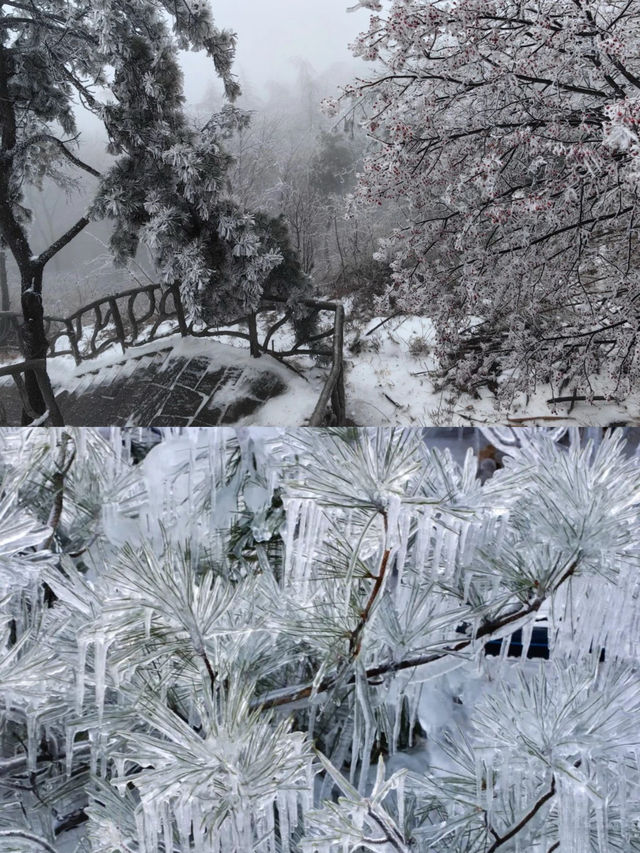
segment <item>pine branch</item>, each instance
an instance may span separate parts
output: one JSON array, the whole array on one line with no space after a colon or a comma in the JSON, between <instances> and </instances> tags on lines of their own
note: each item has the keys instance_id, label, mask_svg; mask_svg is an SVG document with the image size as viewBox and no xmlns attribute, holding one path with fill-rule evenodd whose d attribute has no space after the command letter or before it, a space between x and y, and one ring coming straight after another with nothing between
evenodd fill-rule
<instances>
[{"instance_id":1,"label":"pine branch","mask_svg":"<svg viewBox=\"0 0 640 853\"><path fill-rule=\"evenodd\" d=\"M40 143L47 142L54 144L66 158L75 166L98 178L103 177L99 171L76 156L67 148L64 141L51 134L45 133L37 133L20 143L13 151L5 152L3 156L7 158L13 158L16 153L26 150L30 146Z\"/></svg>"},{"instance_id":2,"label":"pine branch","mask_svg":"<svg viewBox=\"0 0 640 853\"><path fill-rule=\"evenodd\" d=\"M451 654L455 654L463 650L476 640L486 638L512 624L538 611L548 596L543 595L534 599L530 604L498 619L485 622L472 637L461 641L438 652L385 663L365 670L367 679L374 679L389 675L399 671L429 664L441 660ZM313 683L295 688L288 693L256 700L252 703L252 707L267 709L289 705L310 697L314 691ZM576 557L554 586L553 593L575 574L580 559ZM323 680L314 692L321 693L329 691L336 686L338 676L330 676ZM352 675L347 683L351 684L356 681Z\"/></svg>"},{"instance_id":3,"label":"pine branch","mask_svg":"<svg viewBox=\"0 0 640 853\"><path fill-rule=\"evenodd\" d=\"M492 853L507 842L521 831L535 816L545 803L556 794L555 777L552 776L550 789L538 800L527 814L510 830L504 836L498 836L490 848L488 848L487 853Z\"/></svg>"},{"instance_id":4,"label":"pine branch","mask_svg":"<svg viewBox=\"0 0 640 853\"><path fill-rule=\"evenodd\" d=\"M54 498L53 503L47 524L51 529L51 533L43 545L43 550L47 550L51 546L62 515L64 500L64 491L65 479L75 458L76 452L75 442L67 459L66 454L67 446L71 437L68 433L63 432L60 439L58 454L55 464L56 469L51 478L54 489Z\"/></svg>"},{"instance_id":5,"label":"pine branch","mask_svg":"<svg viewBox=\"0 0 640 853\"><path fill-rule=\"evenodd\" d=\"M355 628L351 633L350 642L350 654L351 660L355 659L360 653L363 633L369 619L371 611L382 589L388 565L390 550L386 545L386 541L388 533L388 518L386 512L382 512L383 526L385 542L385 547L378 572L374 577L375 583L363 611L361 612L359 621Z\"/></svg>"},{"instance_id":6,"label":"pine branch","mask_svg":"<svg viewBox=\"0 0 640 853\"><path fill-rule=\"evenodd\" d=\"M87 216L82 216L63 234L38 256L35 262L36 266L41 268L69 243L78 234L89 224L90 220Z\"/></svg>"},{"instance_id":7,"label":"pine branch","mask_svg":"<svg viewBox=\"0 0 640 853\"><path fill-rule=\"evenodd\" d=\"M384 834L384 841L388 843L399 853L407 853L408 847L406 843L402 837L390 827L388 827L385 823L375 812L372 807L367 810L368 816L377 824Z\"/></svg>"},{"instance_id":8,"label":"pine branch","mask_svg":"<svg viewBox=\"0 0 640 853\"><path fill-rule=\"evenodd\" d=\"M25 839L38 845L48 853L58 853L53 846L43 838L25 830L17 829L10 829L8 830L0 830L0 838L14 838Z\"/></svg>"}]
</instances>

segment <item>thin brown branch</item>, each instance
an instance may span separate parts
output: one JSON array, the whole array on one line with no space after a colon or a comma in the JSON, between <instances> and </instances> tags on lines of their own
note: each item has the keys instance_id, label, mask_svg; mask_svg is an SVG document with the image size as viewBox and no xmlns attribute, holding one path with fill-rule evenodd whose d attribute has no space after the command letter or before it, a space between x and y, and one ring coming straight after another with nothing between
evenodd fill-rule
<instances>
[{"instance_id":1,"label":"thin brown branch","mask_svg":"<svg viewBox=\"0 0 640 853\"><path fill-rule=\"evenodd\" d=\"M58 454L55 464L56 469L51 478L54 489L54 498L48 522L51 532L42 547L45 551L50 547L54 539L62 514L64 499L64 491L65 479L75 458L76 448L74 443L68 456L66 451L70 437L69 433L63 432L60 439Z\"/></svg>"},{"instance_id":2,"label":"thin brown branch","mask_svg":"<svg viewBox=\"0 0 640 853\"><path fill-rule=\"evenodd\" d=\"M369 808L367 812L369 816L383 832L385 837L384 840L389 843L392 847L400 853L406 853L407 847L406 843L402 838L398 837L398 834L385 824L385 823L375 812L372 808Z\"/></svg>"},{"instance_id":3,"label":"thin brown branch","mask_svg":"<svg viewBox=\"0 0 640 853\"><path fill-rule=\"evenodd\" d=\"M78 234L89 224L90 220L87 216L83 216L72 226L43 252L38 256L35 262L36 266L41 268L69 243Z\"/></svg>"},{"instance_id":4,"label":"thin brown branch","mask_svg":"<svg viewBox=\"0 0 640 853\"><path fill-rule=\"evenodd\" d=\"M24 151L31 146L42 143L51 143L55 145L65 157L75 166L98 178L102 176L99 171L76 156L68 149L64 141L51 134L45 133L38 133L19 143L15 151L6 152L4 156L13 156L18 152Z\"/></svg>"},{"instance_id":5,"label":"thin brown branch","mask_svg":"<svg viewBox=\"0 0 640 853\"><path fill-rule=\"evenodd\" d=\"M388 520L386 512L382 513L385 543L385 547L373 588L356 626L351 633L350 642L350 655L352 660L356 658L360 653L364 629L369 619L371 611L382 589L388 565L390 550L386 545L386 541L388 532Z\"/></svg>"},{"instance_id":6,"label":"thin brown branch","mask_svg":"<svg viewBox=\"0 0 640 853\"><path fill-rule=\"evenodd\" d=\"M214 689L217 678L217 675L213 668L211 663L205 650L204 649L199 653L205 664L205 666L209 675L212 690Z\"/></svg>"},{"instance_id":7,"label":"thin brown branch","mask_svg":"<svg viewBox=\"0 0 640 853\"><path fill-rule=\"evenodd\" d=\"M479 639L484 639L525 618L538 611L548 596L541 595L525 606L494 620L485 621L476 632L474 636L445 647L440 651L404 659L400 661L392 661L366 669L366 679L377 679L401 671L429 664L462 651ZM256 699L251 706L267 709L285 706L309 698L315 690L312 683L294 688L288 692ZM552 593L574 575L579 563L579 557L575 558L554 585ZM338 676L334 675L324 679L315 689L316 694L331 691L337 684ZM351 684L355 680L352 675L347 683Z\"/></svg>"},{"instance_id":8,"label":"thin brown branch","mask_svg":"<svg viewBox=\"0 0 640 853\"><path fill-rule=\"evenodd\" d=\"M492 853L507 842L521 831L535 816L548 800L549 800L556 794L555 777L552 776L550 789L539 799L525 816L510 830L504 835L497 838L492 845L488 848L487 853Z\"/></svg>"}]
</instances>

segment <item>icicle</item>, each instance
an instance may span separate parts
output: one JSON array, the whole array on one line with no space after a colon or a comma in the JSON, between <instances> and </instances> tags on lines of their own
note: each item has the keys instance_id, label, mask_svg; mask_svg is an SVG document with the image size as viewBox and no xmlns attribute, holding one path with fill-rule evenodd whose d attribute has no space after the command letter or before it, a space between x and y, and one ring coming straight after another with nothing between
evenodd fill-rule
<instances>
[{"instance_id":1,"label":"icicle","mask_svg":"<svg viewBox=\"0 0 640 853\"><path fill-rule=\"evenodd\" d=\"M365 674L358 671L356 674L356 692L358 701L361 708L364 720L364 736L362 741L361 754L361 768L358 789L360 793L366 792L368 774L370 765L370 759L375 737L376 728L374 715L371 706L367 683Z\"/></svg>"},{"instance_id":2,"label":"icicle","mask_svg":"<svg viewBox=\"0 0 640 853\"><path fill-rule=\"evenodd\" d=\"M419 708L419 697L421 696L422 686L419 691L414 691L414 695L411 697L408 692L407 694L409 701L409 741L408 745L411 749L413 745L413 737L418 718ZM415 694L417 692L417 697Z\"/></svg>"},{"instance_id":3,"label":"icicle","mask_svg":"<svg viewBox=\"0 0 640 853\"><path fill-rule=\"evenodd\" d=\"M470 590L472 583L474 579L474 573L469 568L464 574L463 589L463 593L464 601L468 602L470 598Z\"/></svg>"},{"instance_id":4,"label":"icicle","mask_svg":"<svg viewBox=\"0 0 640 853\"><path fill-rule=\"evenodd\" d=\"M93 775L97 775L97 757L98 759L97 751L96 742L95 744L96 737L94 732L89 732L90 750L90 771Z\"/></svg>"},{"instance_id":5,"label":"icicle","mask_svg":"<svg viewBox=\"0 0 640 853\"><path fill-rule=\"evenodd\" d=\"M389 495L387 507L387 518L388 540L387 547L396 547L399 543L399 524L400 512L402 508L402 503L399 495Z\"/></svg>"},{"instance_id":6,"label":"icicle","mask_svg":"<svg viewBox=\"0 0 640 853\"><path fill-rule=\"evenodd\" d=\"M77 714L81 714L83 705L85 681L86 658L88 641L85 636L79 636L77 640L78 646L78 664L76 676L76 684L75 709Z\"/></svg>"},{"instance_id":7,"label":"icicle","mask_svg":"<svg viewBox=\"0 0 640 853\"><path fill-rule=\"evenodd\" d=\"M181 849L187 853L191 848L189 839L191 828L191 819L189 807L186 803L180 803L174 810L180 843Z\"/></svg>"},{"instance_id":8,"label":"icicle","mask_svg":"<svg viewBox=\"0 0 640 853\"><path fill-rule=\"evenodd\" d=\"M425 507L422 511L419 517L415 545L414 564L421 577L425 569L426 556L428 545L430 540L432 525L432 511L431 507Z\"/></svg>"},{"instance_id":9,"label":"icicle","mask_svg":"<svg viewBox=\"0 0 640 853\"><path fill-rule=\"evenodd\" d=\"M289 824L289 808L287 792L282 791L278 791L276 798L278 813L282 853L290 853L289 843L291 832L291 828Z\"/></svg>"},{"instance_id":10,"label":"icicle","mask_svg":"<svg viewBox=\"0 0 640 853\"><path fill-rule=\"evenodd\" d=\"M115 756L113 759L114 766L114 770L116 779L121 779L125 778L126 772L126 759L122 756Z\"/></svg>"},{"instance_id":11,"label":"icicle","mask_svg":"<svg viewBox=\"0 0 640 853\"><path fill-rule=\"evenodd\" d=\"M402 717L402 711L404 704L405 693L401 687L394 703L394 711L395 711L390 750L391 755L396 754L399 739Z\"/></svg>"},{"instance_id":12,"label":"icicle","mask_svg":"<svg viewBox=\"0 0 640 853\"><path fill-rule=\"evenodd\" d=\"M456 550L457 561L461 564L464 564L466 555L468 537L471 526L469 523L463 523L460 527L459 537L457 537Z\"/></svg>"},{"instance_id":13,"label":"icicle","mask_svg":"<svg viewBox=\"0 0 640 853\"><path fill-rule=\"evenodd\" d=\"M172 815L168 803L165 802L163 806L161 820L162 829L164 841L165 853L173 853L173 834Z\"/></svg>"},{"instance_id":14,"label":"icicle","mask_svg":"<svg viewBox=\"0 0 640 853\"><path fill-rule=\"evenodd\" d=\"M400 524L399 537L400 543L397 554L395 564L397 576L396 585L397 590L401 587L404 566L406 561L411 527L412 517L409 512L405 512L401 517Z\"/></svg>"},{"instance_id":15,"label":"icicle","mask_svg":"<svg viewBox=\"0 0 640 853\"><path fill-rule=\"evenodd\" d=\"M403 775L398 778L396 787L398 818L399 827L402 828L405 820L405 798L404 794L405 790L405 776Z\"/></svg>"},{"instance_id":16,"label":"icicle","mask_svg":"<svg viewBox=\"0 0 640 853\"><path fill-rule=\"evenodd\" d=\"M35 771L37 764L37 736L39 727L36 711L28 707L26 714L27 734L27 766L30 771Z\"/></svg>"},{"instance_id":17,"label":"icicle","mask_svg":"<svg viewBox=\"0 0 640 853\"><path fill-rule=\"evenodd\" d=\"M522 639L522 644L521 661L526 662L531 642L534 625L534 622L530 621L522 625L522 631L521 635Z\"/></svg>"},{"instance_id":18,"label":"icicle","mask_svg":"<svg viewBox=\"0 0 640 853\"><path fill-rule=\"evenodd\" d=\"M145 846L148 851L157 851L158 847L157 839L160 828L160 809L155 802L150 803L148 801L144 803L144 832Z\"/></svg>"},{"instance_id":19,"label":"icicle","mask_svg":"<svg viewBox=\"0 0 640 853\"><path fill-rule=\"evenodd\" d=\"M442 566L441 558L443 546L443 542L446 535L446 531L442 525L436 523L434 530L434 542L430 560L432 568L432 574L441 575L447 573L443 565Z\"/></svg>"},{"instance_id":20,"label":"icicle","mask_svg":"<svg viewBox=\"0 0 640 853\"><path fill-rule=\"evenodd\" d=\"M362 713L360 707L360 703L355 702L353 712L353 728L351 749L350 782L353 786L355 783L355 777L359 753L359 745L361 741L360 730Z\"/></svg>"},{"instance_id":21,"label":"icicle","mask_svg":"<svg viewBox=\"0 0 640 853\"><path fill-rule=\"evenodd\" d=\"M99 743L99 750L98 754L99 762L99 776L106 779L108 770L109 757L104 747L103 739L101 735Z\"/></svg>"},{"instance_id":22,"label":"icicle","mask_svg":"<svg viewBox=\"0 0 640 853\"><path fill-rule=\"evenodd\" d=\"M73 759L73 747L76 730L72 727L68 726L65 735L65 760L66 776L68 780L71 776Z\"/></svg>"},{"instance_id":23,"label":"icicle","mask_svg":"<svg viewBox=\"0 0 640 853\"><path fill-rule=\"evenodd\" d=\"M149 607L145 608L144 615L145 636L148 640L150 638L152 618L153 616L153 608Z\"/></svg>"},{"instance_id":24,"label":"icicle","mask_svg":"<svg viewBox=\"0 0 640 853\"><path fill-rule=\"evenodd\" d=\"M98 718L100 725L102 722L104 705L105 687L105 676L107 645L105 639L104 632L98 631L94 638L94 667L95 689L95 696L98 713Z\"/></svg>"},{"instance_id":25,"label":"icicle","mask_svg":"<svg viewBox=\"0 0 640 853\"><path fill-rule=\"evenodd\" d=\"M138 843L141 853L147 853L145 839L144 813L141 805L135 810L135 818Z\"/></svg>"},{"instance_id":26,"label":"icicle","mask_svg":"<svg viewBox=\"0 0 640 853\"><path fill-rule=\"evenodd\" d=\"M285 585L289 582L293 574L294 558L294 539L300 515L302 501L298 499L291 499L286 501L286 526L285 541L284 545L285 549L285 558L284 577Z\"/></svg>"}]
</instances>

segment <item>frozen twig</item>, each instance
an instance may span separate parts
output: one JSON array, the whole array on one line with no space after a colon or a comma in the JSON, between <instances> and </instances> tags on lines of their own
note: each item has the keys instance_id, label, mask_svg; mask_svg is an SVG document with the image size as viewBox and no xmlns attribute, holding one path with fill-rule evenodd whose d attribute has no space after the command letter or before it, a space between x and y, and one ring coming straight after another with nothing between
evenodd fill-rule
<instances>
[{"instance_id":1,"label":"frozen twig","mask_svg":"<svg viewBox=\"0 0 640 853\"><path fill-rule=\"evenodd\" d=\"M7 830L0 830L0 838L14 838L23 839L35 843L42 849L48 851L48 853L57 853L54 847L44 839L28 831L19 829L11 829Z\"/></svg>"},{"instance_id":2,"label":"frozen twig","mask_svg":"<svg viewBox=\"0 0 640 853\"><path fill-rule=\"evenodd\" d=\"M404 670L426 665L462 651L476 640L487 638L505 628L538 611L548 596L541 595L525 606L507 614L500 618L488 621L481 625L474 636L447 647L440 651L396 661L391 661L366 669L366 679L374 679ZM284 694L280 693L276 696L268 696L254 701L253 706L266 709L288 705L308 698L314 693L322 693L331 690L336 684L337 676L330 676L323 680L315 690L313 684L301 685ZM575 573L579 560L575 558L552 589L555 591ZM356 680L352 676L347 683L352 683Z\"/></svg>"}]
</instances>

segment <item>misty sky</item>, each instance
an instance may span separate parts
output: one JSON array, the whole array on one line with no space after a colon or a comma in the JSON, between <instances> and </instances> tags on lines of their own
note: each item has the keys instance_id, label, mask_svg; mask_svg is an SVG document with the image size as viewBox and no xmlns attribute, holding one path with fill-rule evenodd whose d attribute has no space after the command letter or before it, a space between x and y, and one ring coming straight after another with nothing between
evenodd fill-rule
<instances>
[{"instance_id":1,"label":"misty sky","mask_svg":"<svg viewBox=\"0 0 640 853\"><path fill-rule=\"evenodd\" d=\"M271 80L284 81L292 78L296 72L291 60L297 57L305 58L319 73L334 63L353 60L347 46L361 30L366 29L369 14L363 9L349 15L345 9L355 4L355 0L210 0L217 24L235 31L238 35L236 71L250 80L253 88L260 89L261 83ZM183 59L185 86L189 100L197 102L203 97L214 75L209 76L210 65L197 56L187 55Z\"/></svg>"}]
</instances>

